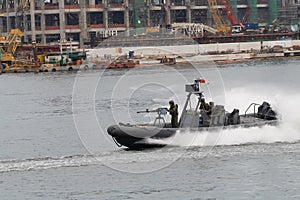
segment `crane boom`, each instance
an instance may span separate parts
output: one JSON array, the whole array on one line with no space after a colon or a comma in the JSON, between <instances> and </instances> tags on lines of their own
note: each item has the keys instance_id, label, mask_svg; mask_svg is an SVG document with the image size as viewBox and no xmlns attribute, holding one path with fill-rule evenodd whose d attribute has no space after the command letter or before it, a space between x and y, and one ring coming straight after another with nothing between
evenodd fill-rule
<instances>
[{"instance_id":1,"label":"crane boom","mask_svg":"<svg viewBox=\"0 0 300 200\"><path fill-rule=\"evenodd\" d=\"M226 12L227 19L229 20L232 26L239 24L237 22L237 20L234 13L232 5L230 4L228 0L219 0L224 6L223 10Z\"/></svg>"},{"instance_id":2,"label":"crane boom","mask_svg":"<svg viewBox=\"0 0 300 200\"><path fill-rule=\"evenodd\" d=\"M5 42L3 47L1 47L2 57L1 61L3 62L7 62L15 60L14 56L13 56L15 53L17 48L21 43L21 38L23 35L22 31L21 31L18 29L11 29L10 33Z\"/></svg>"},{"instance_id":3,"label":"crane boom","mask_svg":"<svg viewBox=\"0 0 300 200\"><path fill-rule=\"evenodd\" d=\"M224 21L221 17L221 15L220 15L218 7L217 2L216 0L208 0L209 8L212 15L214 21L216 25L216 29L220 32L226 32L230 31L230 28Z\"/></svg>"},{"instance_id":4,"label":"crane boom","mask_svg":"<svg viewBox=\"0 0 300 200\"><path fill-rule=\"evenodd\" d=\"M245 14L242 19L241 23L245 23L247 19L251 13L252 11L252 9L249 5L246 10Z\"/></svg>"},{"instance_id":5,"label":"crane boom","mask_svg":"<svg viewBox=\"0 0 300 200\"><path fill-rule=\"evenodd\" d=\"M6 49L7 53L9 53L14 54L18 46L21 42L21 38L23 34L19 29L11 29L8 39L7 38Z\"/></svg>"},{"instance_id":6,"label":"crane boom","mask_svg":"<svg viewBox=\"0 0 300 200\"><path fill-rule=\"evenodd\" d=\"M18 9L23 10L25 10L29 4L29 0L19 0L18 7Z\"/></svg>"}]
</instances>

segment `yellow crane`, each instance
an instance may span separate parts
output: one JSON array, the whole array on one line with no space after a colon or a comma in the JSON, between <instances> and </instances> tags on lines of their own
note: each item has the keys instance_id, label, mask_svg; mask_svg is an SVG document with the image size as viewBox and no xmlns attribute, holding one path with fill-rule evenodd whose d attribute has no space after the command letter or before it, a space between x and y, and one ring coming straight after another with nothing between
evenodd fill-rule
<instances>
[{"instance_id":1,"label":"yellow crane","mask_svg":"<svg viewBox=\"0 0 300 200\"><path fill-rule=\"evenodd\" d=\"M230 27L226 20L225 22L221 17L217 3L217 0L208 0L209 8L212 15L214 21L216 25L216 29L220 32L228 32L230 31Z\"/></svg>"},{"instance_id":2,"label":"yellow crane","mask_svg":"<svg viewBox=\"0 0 300 200\"><path fill-rule=\"evenodd\" d=\"M10 33L3 45L0 47L1 53L1 61L5 66L5 70L27 70L35 68L35 66L31 61L25 60L20 60L15 58L14 55L17 49L17 48L21 43L21 39L23 35L22 31L19 29L11 29Z\"/></svg>"},{"instance_id":3,"label":"yellow crane","mask_svg":"<svg viewBox=\"0 0 300 200\"><path fill-rule=\"evenodd\" d=\"M27 9L29 4L29 0L19 0L18 7L18 9L23 10Z\"/></svg>"},{"instance_id":4,"label":"yellow crane","mask_svg":"<svg viewBox=\"0 0 300 200\"><path fill-rule=\"evenodd\" d=\"M17 48L21 43L21 39L23 35L22 31L21 31L18 29L11 29L10 33L6 40L1 47L0 46L2 56L1 57L1 62L7 62L14 61L15 59L13 55L15 54Z\"/></svg>"}]
</instances>

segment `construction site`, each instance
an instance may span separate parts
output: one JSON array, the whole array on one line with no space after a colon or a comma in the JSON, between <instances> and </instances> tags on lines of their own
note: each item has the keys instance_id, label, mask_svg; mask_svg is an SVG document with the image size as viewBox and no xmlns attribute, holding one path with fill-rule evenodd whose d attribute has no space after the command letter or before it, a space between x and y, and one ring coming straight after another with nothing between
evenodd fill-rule
<instances>
[{"instance_id":1,"label":"construction site","mask_svg":"<svg viewBox=\"0 0 300 200\"><path fill-rule=\"evenodd\" d=\"M109 47L117 47L163 45L187 45L190 41L200 44L280 40L290 40L299 38L300 1L280 0L212 0L203 1L197 0L88 0L84 1L76 0L0 0L0 6L1 62L9 66L19 62L18 66L28 65L28 68L39 67L40 63L48 64L55 63L62 65L72 65L86 58L85 52L71 49L88 49L96 46ZM54 52L58 51L59 55L45 55ZM162 39L152 38L159 34ZM193 40L177 39L187 37ZM178 37L182 34L186 37ZM111 37L115 39L105 40Z\"/></svg>"},{"instance_id":2,"label":"construction site","mask_svg":"<svg viewBox=\"0 0 300 200\"><path fill-rule=\"evenodd\" d=\"M38 44L48 44L66 40L76 41L83 47L100 38L106 38L132 28L136 28L147 27L151 28L178 23L185 23L202 24L220 31L229 31L232 26L243 24L250 26L241 28L259 29L257 28L273 25L277 25L283 29L282 32L290 31L291 25L299 25L300 5L298 1L280 0L210 0L206 1L194 0L89 0L85 1L73 0L1 0L0 14L1 34L6 37L12 29L19 29L23 32L22 41L26 43L36 42ZM275 32L280 30L275 29Z\"/></svg>"}]
</instances>

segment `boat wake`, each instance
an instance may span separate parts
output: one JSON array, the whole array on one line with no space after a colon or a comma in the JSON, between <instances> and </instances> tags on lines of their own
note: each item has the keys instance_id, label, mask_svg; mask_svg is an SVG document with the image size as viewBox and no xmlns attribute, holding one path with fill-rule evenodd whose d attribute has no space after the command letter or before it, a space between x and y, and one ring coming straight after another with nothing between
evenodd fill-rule
<instances>
[{"instance_id":1,"label":"boat wake","mask_svg":"<svg viewBox=\"0 0 300 200\"><path fill-rule=\"evenodd\" d=\"M112 167L110 168L127 171L119 167L125 166L128 171L127 167L136 165L139 171L144 170L151 165L155 165L157 163L161 163L165 162L169 163L178 158L182 154L182 149L175 149L167 148L165 149L160 149L140 151L127 151L121 150L115 151L103 152L99 154L94 155L90 154L84 155L74 155L58 157L45 157L22 159L0 160L0 173L21 172L53 169L73 167L105 166ZM140 166L144 165L144 167Z\"/></svg>"},{"instance_id":2,"label":"boat wake","mask_svg":"<svg viewBox=\"0 0 300 200\"><path fill-rule=\"evenodd\" d=\"M83 166L92 165L97 163L96 159L93 156L89 155L73 155L75 156L53 157L34 158L26 159L22 159L16 160L18 159L6 160L0 160L0 173L16 171L22 171L41 170L54 168L67 167L76 167Z\"/></svg>"},{"instance_id":3,"label":"boat wake","mask_svg":"<svg viewBox=\"0 0 300 200\"><path fill-rule=\"evenodd\" d=\"M199 132L189 131L177 133L174 137L166 139L159 142L174 146L185 146L183 147L192 146L210 146L233 145L258 144L261 143L267 144L279 142L284 143L294 143L300 141L300 129L291 126L287 123L284 123L278 126L280 127L271 126L244 128L229 129L211 132L212 131ZM156 140L152 140L148 143L156 143Z\"/></svg>"}]
</instances>

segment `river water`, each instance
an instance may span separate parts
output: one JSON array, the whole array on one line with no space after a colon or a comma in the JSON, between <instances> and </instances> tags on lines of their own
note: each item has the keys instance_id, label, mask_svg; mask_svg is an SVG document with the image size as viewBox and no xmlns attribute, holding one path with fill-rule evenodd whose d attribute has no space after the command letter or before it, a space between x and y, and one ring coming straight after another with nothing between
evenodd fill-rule
<instances>
[{"instance_id":1,"label":"river water","mask_svg":"<svg viewBox=\"0 0 300 200\"><path fill-rule=\"evenodd\" d=\"M300 117L299 113L300 99L299 59L278 59L271 60L253 61L216 66L211 63L175 66L157 66L132 69L69 73L29 74L5 74L0 76L0 106L1 110L0 135L0 187L1 199L300 199ZM181 109L185 99L184 84L198 77L205 78L207 82L202 87L207 99L226 106L227 111L238 107L242 113L252 101L260 103L266 99L281 114L282 122L278 127L269 127L227 130L222 132L184 133L172 139L172 147L142 151L130 151L116 146L106 132L108 126L119 122L128 123L144 122L154 120L155 114L136 114L137 111L165 106L170 99L174 99ZM170 120L168 115L165 120Z\"/></svg>"}]
</instances>

